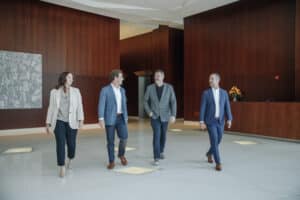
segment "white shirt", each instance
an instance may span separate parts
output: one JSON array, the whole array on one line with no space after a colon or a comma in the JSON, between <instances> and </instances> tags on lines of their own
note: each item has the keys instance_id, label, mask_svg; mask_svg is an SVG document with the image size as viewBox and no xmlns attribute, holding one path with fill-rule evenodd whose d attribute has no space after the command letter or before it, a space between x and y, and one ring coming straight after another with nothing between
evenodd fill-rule
<instances>
[{"instance_id":1,"label":"white shirt","mask_svg":"<svg viewBox=\"0 0 300 200\"><path fill-rule=\"evenodd\" d=\"M221 89L217 88L218 89L212 88L213 96L214 96L215 106L215 117L218 118L220 117L220 90Z\"/></svg>"},{"instance_id":2,"label":"white shirt","mask_svg":"<svg viewBox=\"0 0 300 200\"><path fill-rule=\"evenodd\" d=\"M112 87L114 92L117 104L117 112L118 114L122 113L122 101L121 101L122 99L120 87L115 87L112 83L111 85Z\"/></svg>"}]
</instances>

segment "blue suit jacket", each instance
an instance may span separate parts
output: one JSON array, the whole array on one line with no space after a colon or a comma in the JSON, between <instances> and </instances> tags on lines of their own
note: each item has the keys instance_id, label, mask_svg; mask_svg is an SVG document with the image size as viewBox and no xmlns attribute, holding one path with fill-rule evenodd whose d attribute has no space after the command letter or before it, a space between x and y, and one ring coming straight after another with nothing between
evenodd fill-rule
<instances>
[{"instance_id":1,"label":"blue suit jacket","mask_svg":"<svg viewBox=\"0 0 300 200\"><path fill-rule=\"evenodd\" d=\"M106 125L115 125L117 117L117 104L115 95L113 89L111 85L106 85L108 86L103 87L100 93L99 101L98 106L98 117L100 118L104 118L105 124ZM122 111L124 118L127 123L128 120L128 114L127 110L125 89L121 87L122 105Z\"/></svg>"},{"instance_id":2,"label":"blue suit jacket","mask_svg":"<svg viewBox=\"0 0 300 200\"><path fill-rule=\"evenodd\" d=\"M200 121L203 121L208 125L212 124L215 120L215 103L212 88L205 90L202 95L200 113ZM228 95L226 91L220 88L220 97L219 101L220 109L220 123L223 124L225 123L225 118L226 116L227 120L232 120L232 116L231 111L229 99Z\"/></svg>"}]
</instances>

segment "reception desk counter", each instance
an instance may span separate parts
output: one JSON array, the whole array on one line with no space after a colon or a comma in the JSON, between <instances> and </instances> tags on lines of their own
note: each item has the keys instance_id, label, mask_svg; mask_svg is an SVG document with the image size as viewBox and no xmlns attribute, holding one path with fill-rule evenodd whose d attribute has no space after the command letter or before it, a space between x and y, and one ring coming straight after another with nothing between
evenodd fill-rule
<instances>
[{"instance_id":1,"label":"reception desk counter","mask_svg":"<svg viewBox=\"0 0 300 200\"><path fill-rule=\"evenodd\" d=\"M234 119L232 129L230 130L246 133L251 133L259 135L300 140L300 102L232 102L231 106Z\"/></svg>"}]
</instances>

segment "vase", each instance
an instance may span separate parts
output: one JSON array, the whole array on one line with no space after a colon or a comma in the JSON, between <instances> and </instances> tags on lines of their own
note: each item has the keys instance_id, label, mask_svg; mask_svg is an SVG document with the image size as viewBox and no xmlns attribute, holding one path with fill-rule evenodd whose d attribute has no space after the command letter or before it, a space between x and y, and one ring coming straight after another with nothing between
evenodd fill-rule
<instances>
[{"instance_id":1,"label":"vase","mask_svg":"<svg viewBox=\"0 0 300 200\"><path fill-rule=\"evenodd\" d=\"M237 98L235 97L233 97L233 102L236 102L237 100Z\"/></svg>"}]
</instances>

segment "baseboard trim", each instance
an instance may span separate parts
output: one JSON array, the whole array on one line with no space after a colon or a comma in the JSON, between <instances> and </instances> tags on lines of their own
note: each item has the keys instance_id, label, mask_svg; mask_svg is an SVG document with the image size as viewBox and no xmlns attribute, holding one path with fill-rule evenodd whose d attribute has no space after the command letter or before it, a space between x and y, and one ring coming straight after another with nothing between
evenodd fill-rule
<instances>
[{"instance_id":1,"label":"baseboard trim","mask_svg":"<svg viewBox=\"0 0 300 200\"><path fill-rule=\"evenodd\" d=\"M144 120L147 119L145 120L150 119L149 117L141 118L138 116L128 116L129 119L134 120ZM185 119L181 118L178 118L175 120L179 121L183 121Z\"/></svg>"},{"instance_id":2,"label":"baseboard trim","mask_svg":"<svg viewBox=\"0 0 300 200\"><path fill-rule=\"evenodd\" d=\"M143 119L138 116L128 116L129 119L134 120L136 120Z\"/></svg>"},{"instance_id":3,"label":"baseboard trim","mask_svg":"<svg viewBox=\"0 0 300 200\"><path fill-rule=\"evenodd\" d=\"M233 131L227 131L224 133L231 135L237 135L241 136L250 137L260 138L272 140L286 142L300 143L300 140L294 139L284 138L268 136L255 134L253 133L244 133Z\"/></svg>"},{"instance_id":4,"label":"baseboard trim","mask_svg":"<svg viewBox=\"0 0 300 200\"><path fill-rule=\"evenodd\" d=\"M22 135L39 134L45 134L45 127L35 127L31 128L26 128L14 129L10 129L0 130L0 137L3 136L17 136ZM89 124L84 124L84 127L83 125L82 130L86 130L95 129L99 128L99 127L98 123L93 123ZM137 120L141 119L137 116L129 116L129 119Z\"/></svg>"},{"instance_id":5,"label":"baseboard trim","mask_svg":"<svg viewBox=\"0 0 300 200\"><path fill-rule=\"evenodd\" d=\"M34 128L30 128L12 129L0 130L0 137L3 136L15 136L22 135L39 134L45 134L45 127L36 127ZM95 129L99 128L99 125L96 123L92 123L94 124L85 124L82 128L82 130L86 130Z\"/></svg>"},{"instance_id":6,"label":"baseboard trim","mask_svg":"<svg viewBox=\"0 0 300 200\"><path fill-rule=\"evenodd\" d=\"M193 126L199 125L199 122L197 121L190 121L184 120L184 125Z\"/></svg>"},{"instance_id":7,"label":"baseboard trim","mask_svg":"<svg viewBox=\"0 0 300 200\"><path fill-rule=\"evenodd\" d=\"M255 134L256 133L243 133L235 131L225 131L225 134L236 135L251 137L255 137L260 138L273 140L280 141L289 142L300 143L300 140L294 139L284 138L268 136ZM186 121L185 119L184 124L184 125L191 126L199 126L199 122L197 121Z\"/></svg>"}]
</instances>

